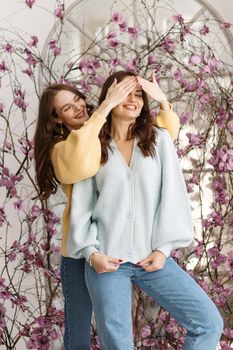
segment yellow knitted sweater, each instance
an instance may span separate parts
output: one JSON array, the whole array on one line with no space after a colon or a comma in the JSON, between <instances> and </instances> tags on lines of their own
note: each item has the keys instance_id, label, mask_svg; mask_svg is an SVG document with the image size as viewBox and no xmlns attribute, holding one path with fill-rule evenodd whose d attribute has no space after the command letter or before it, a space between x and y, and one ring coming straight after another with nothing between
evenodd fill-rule
<instances>
[{"instance_id":1,"label":"yellow knitted sweater","mask_svg":"<svg viewBox=\"0 0 233 350\"><path fill-rule=\"evenodd\" d=\"M51 160L57 179L60 181L62 189L65 194L67 199L67 203L63 213L62 222L62 235L61 254L67 257L66 246L69 229L72 188L72 184L93 176L97 173L100 165L101 149L100 142L98 136L101 129L106 119L95 112L86 123L79 130L72 130L66 140L58 142L53 148L51 154ZM172 104L170 110L166 111L160 110L159 114L156 119L156 125L166 128L174 141L177 137L180 125L178 116L173 111Z\"/></svg>"}]
</instances>

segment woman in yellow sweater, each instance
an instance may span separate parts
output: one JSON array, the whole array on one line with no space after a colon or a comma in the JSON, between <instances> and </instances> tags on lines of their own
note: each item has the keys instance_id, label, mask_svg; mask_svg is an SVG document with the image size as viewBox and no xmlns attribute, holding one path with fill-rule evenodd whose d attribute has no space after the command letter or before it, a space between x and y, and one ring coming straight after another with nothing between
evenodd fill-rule
<instances>
[{"instance_id":1,"label":"woman in yellow sweater","mask_svg":"<svg viewBox=\"0 0 233 350\"><path fill-rule=\"evenodd\" d=\"M67 256L66 247L70 218L70 212L72 184L95 175L100 166L101 150L98 135L111 109L120 104L135 87L136 79L131 77L117 84L115 81L108 91L107 97L95 111L90 118L88 114L92 112L92 107L86 103L84 95L72 86L61 84L54 84L47 87L40 98L38 121L34 139L35 145L36 180L38 185L38 196L44 200L57 191L59 182L67 198L67 204L63 214L62 226L61 267L61 279L63 292L65 300L65 331L64 342L65 350L90 350L90 334L92 307L91 301L85 284L84 271L85 259L72 259ZM140 83L147 94L160 103L161 108L156 120L157 125L167 128L173 140L177 137L180 124L178 116L173 112L172 107L167 101L166 97L159 87L154 77L152 83L140 77Z\"/></svg>"}]
</instances>

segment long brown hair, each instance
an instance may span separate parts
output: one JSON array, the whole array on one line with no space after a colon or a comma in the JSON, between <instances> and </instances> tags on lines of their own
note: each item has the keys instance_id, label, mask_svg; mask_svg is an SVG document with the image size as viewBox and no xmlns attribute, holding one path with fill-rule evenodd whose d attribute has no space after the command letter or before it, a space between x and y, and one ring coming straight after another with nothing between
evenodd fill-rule
<instances>
[{"instance_id":1,"label":"long brown hair","mask_svg":"<svg viewBox=\"0 0 233 350\"><path fill-rule=\"evenodd\" d=\"M58 91L69 91L85 100L86 98L82 93L73 86L62 84L51 84L43 92L40 99L37 124L34 139L34 152L36 176L36 180L38 188L38 196L34 198L39 197L44 200L48 198L51 194L56 193L59 182L56 178L50 157L51 150L56 143L66 139L70 132L63 124L62 127L56 122L57 114L54 107L54 99ZM87 104L87 109L89 113L92 111L92 106Z\"/></svg>"},{"instance_id":2,"label":"long brown hair","mask_svg":"<svg viewBox=\"0 0 233 350\"><path fill-rule=\"evenodd\" d=\"M135 123L130 126L128 131L127 138L129 140L135 137L139 138L138 146L145 157L152 156L155 154L156 136L156 129L152 127L154 123L151 115L150 115L148 98L145 92L142 89L142 96L144 104L139 117L136 119ZM107 117L107 120L100 132L99 136L101 144L101 164L107 163L108 158L108 149L111 149L110 142L112 138L111 133L111 111ZM134 73L126 71L118 71L109 76L103 85L99 100L100 105L106 97L108 89L116 78L118 83L128 76L136 76Z\"/></svg>"}]
</instances>

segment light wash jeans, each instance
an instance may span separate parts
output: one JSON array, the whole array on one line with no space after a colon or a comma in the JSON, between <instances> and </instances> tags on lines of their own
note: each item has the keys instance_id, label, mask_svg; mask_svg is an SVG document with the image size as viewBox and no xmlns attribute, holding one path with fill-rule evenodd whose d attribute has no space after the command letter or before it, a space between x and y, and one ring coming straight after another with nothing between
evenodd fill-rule
<instances>
[{"instance_id":1,"label":"light wash jeans","mask_svg":"<svg viewBox=\"0 0 233 350\"><path fill-rule=\"evenodd\" d=\"M187 333L183 350L215 350L223 329L223 321L216 307L209 297L195 281L170 257L166 261L164 268L153 272L147 272L140 267L131 263L123 263L117 271L108 273L98 274L86 263L85 273L87 286L89 290L93 304L97 328L102 350L130 350L134 348L133 343L133 338L131 312L131 293L132 283L139 287L152 297L172 315L180 325L187 329Z\"/></svg>"},{"instance_id":2,"label":"light wash jeans","mask_svg":"<svg viewBox=\"0 0 233 350\"><path fill-rule=\"evenodd\" d=\"M75 259L62 256L61 263L61 276L62 288L65 301L65 312L64 316L65 320L64 347L65 350L90 350L91 328L92 305L85 281L85 259Z\"/></svg>"}]
</instances>

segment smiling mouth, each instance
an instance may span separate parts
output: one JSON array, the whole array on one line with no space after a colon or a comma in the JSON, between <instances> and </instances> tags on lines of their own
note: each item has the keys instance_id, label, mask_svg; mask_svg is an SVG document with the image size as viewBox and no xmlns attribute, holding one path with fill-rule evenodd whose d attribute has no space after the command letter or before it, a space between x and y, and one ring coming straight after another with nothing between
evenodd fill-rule
<instances>
[{"instance_id":1,"label":"smiling mouth","mask_svg":"<svg viewBox=\"0 0 233 350\"><path fill-rule=\"evenodd\" d=\"M74 119L83 119L81 118L85 117L85 112L83 109L83 111L77 114Z\"/></svg>"},{"instance_id":2,"label":"smiling mouth","mask_svg":"<svg viewBox=\"0 0 233 350\"><path fill-rule=\"evenodd\" d=\"M128 105L123 105L124 108L131 111L134 111L138 108L134 105L132 105L126 104Z\"/></svg>"}]
</instances>

